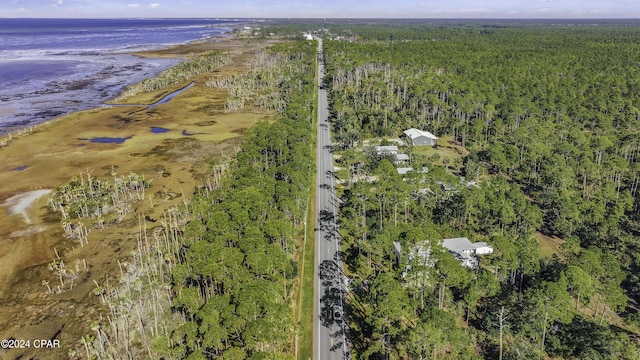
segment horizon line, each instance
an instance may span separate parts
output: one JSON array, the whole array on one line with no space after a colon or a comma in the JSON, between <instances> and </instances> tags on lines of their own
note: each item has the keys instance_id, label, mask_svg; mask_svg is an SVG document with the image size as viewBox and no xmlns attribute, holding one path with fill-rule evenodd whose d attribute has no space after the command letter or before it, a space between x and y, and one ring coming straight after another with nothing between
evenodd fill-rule
<instances>
[{"instance_id":1,"label":"horizon line","mask_svg":"<svg viewBox=\"0 0 640 360\"><path fill-rule=\"evenodd\" d=\"M29 19L33 20L40 19L93 19L97 20L114 19L126 19L130 20L143 19L159 19L210 20L243 21L274 20L640 20L640 17L417 17L413 18L409 17L266 17L262 18L258 17L245 17L225 16L213 17L209 16L205 17L168 17L164 16L146 17L135 16L135 17L120 16L102 17L6 17L0 16L0 20L5 19Z\"/></svg>"}]
</instances>

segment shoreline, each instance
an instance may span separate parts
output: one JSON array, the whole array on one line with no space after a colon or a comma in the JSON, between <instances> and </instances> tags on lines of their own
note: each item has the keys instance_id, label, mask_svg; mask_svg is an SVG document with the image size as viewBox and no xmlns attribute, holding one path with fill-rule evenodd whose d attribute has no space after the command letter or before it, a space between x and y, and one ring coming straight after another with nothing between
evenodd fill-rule
<instances>
[{"instance_id":1,"label":"shoreline","mask_svg":"<svg viewBox=\"0 0 640 360\"><path fill-rule=\"evenodd\" d=\"M82 66L87 73L64 70L60 76L56 76L46 82L39 81L26 87L22 84L17 85L16 92L0 92L0 98L5 104L0 111L0 148L7 145L2 143L2 138L18 135L30 127L38 126L43 123L63 118L75 112L94 109L119 97L130 87L148 78L157 77L165 71L186 60L189 54L175 49L192 46L202 43L214 42L232 38L237 27L244 25L240 24L212 26L222 32L181 43L172 43L152 45L144 45L127 49L79 52L65 52L57 53L55 58L39 57L32 59L0 60L0 65L15 67L17 63L43 62L52 63L59 67L68 66ZM41 68L34 64L33 69Z\"/></svg>"},{"instance_id":2,"label":"shoreline","mask_svg":"<svg viewBox=\"0 0 640 360\"><path fill-rule=\"evenodd\" d=\"M63 120L74 114L78 113L111 106L119 106L122 104L114 103L110 103L115 101L124 94L129 87L139 83L146 79L150 78L157 77L172 67L177 65L182 62L188 60L186 57L193 54L193 50L203 51L200 47L209 48L213 42L215 44L225 41L233 41L236 35L235 31L237 27L233 28L224 26L228 31L224 33L210 36L205 39L199 39L193 40L180 44L174 44L162 45L152 49L144 49L133 51L126 51L110 53L105 53L104 56L110 55L115 55L126 56L147 61L148 60L164 60L169 59L178 60L175 64L169 65L158 71L154 72L152 76L139 76L133 81L124 84L119 91L98 103L58 115L39 120L35 120L31 123L27 123L22 126L3 127L0 122L0 152L3 147L9 146L13 140L30 134L44 126ZM246 24L244 23L237 25L240 26ZM145 106L145 104L140 104L140 106ZM181 90L179 89L172 92Z\"/></svg>"}]
</instances>

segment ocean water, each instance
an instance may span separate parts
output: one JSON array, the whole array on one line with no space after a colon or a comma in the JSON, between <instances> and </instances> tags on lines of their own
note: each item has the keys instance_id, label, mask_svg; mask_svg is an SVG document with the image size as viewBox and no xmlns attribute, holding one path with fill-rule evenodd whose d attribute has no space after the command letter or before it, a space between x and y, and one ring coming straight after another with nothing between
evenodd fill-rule
<instances>
[{"instance_id":1,"label":"ocean water","mask_svg":"<svg viewBox=\"0 0 640 360\"><path fill-rule=\"evenodd\" d=\"M32 125L64 114L99 106L105 101L118 95L127 85L138 82L180 62L180 59L148 59L127 55L127 52L165 47L225 35L242 21L202 19L0 19L0 121L0 134Z\"/></svg>"}]
</instances>

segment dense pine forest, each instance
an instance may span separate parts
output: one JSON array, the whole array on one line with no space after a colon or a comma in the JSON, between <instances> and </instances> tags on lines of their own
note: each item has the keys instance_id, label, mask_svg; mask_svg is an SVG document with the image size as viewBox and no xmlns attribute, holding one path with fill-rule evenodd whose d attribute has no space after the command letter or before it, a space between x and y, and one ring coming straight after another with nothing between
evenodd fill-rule
<instances>
[{"instance_id":1,"label":"dense pine forest","mask_svg":"<svg viewBox=\"0 0 640 360\"><path fill-rule=\"evenodd\" d=\"M313 143L312 118L314 103L316 44L307 42L290 42L269 48L268 52L259 55L250 75L262 80L263 88L233 89L237 92L263 94L281 94L286 101L275 121L263 121L251 128L245 136L243 148L232 165L219 180L212 182L191 200L187 208L190 219L184 230L184 242L179 253L180 263L172 270L173 307L184 319L174 331L167 343L167 353L179 358L200 359L212 358L229 359L293 359L293 344L295 327L293 297L297 268L294 260L304 220L314 166L311 149ZM255 86L258 81L241 82Z\"/></svg>"},{"instance_id":2,"label":"dense pine forest","mask_svg":"<svg viewBox=\"0 0 640 360\"><path fill-rule=\"evenodd\" d=\"M640 28L623 26L513 25L498 26L324 25L323 33L334 40L325 40L326 86L330 92L331 122L342 183L340 217L347 272L353 279L349 287L349 322L354 359L410 358L415 359L524 359L546 358L589 359L639 358L637 304L640 299L639 249L640 197L639 127L640 123ZM400 148L410 156L410 166L430 170L399 176L390 158L373 154L362 144L388 145L405 130L412 127L427 130L441 138L432 153L410 146ZM481 258L477 271L463 267L438 243L441 239L458 237L487 242L496 251ZM428 246L430 261L422 262L416 257L395 258L392 243L398 241L404 249ZM458 151L451 156L442 155L449 150Z\"/></svg>"}]
</instances>

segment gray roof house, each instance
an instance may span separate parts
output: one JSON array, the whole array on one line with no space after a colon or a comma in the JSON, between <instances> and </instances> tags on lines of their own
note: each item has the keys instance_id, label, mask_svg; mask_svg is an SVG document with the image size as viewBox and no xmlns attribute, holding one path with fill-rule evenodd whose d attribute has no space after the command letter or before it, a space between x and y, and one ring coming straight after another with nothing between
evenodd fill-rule
<instances>
[{"instance_id":1,"label":"gray roof house","mask_svg":"<svg viewBox=\"0 0 640 360\"><path fill-rule=\"evenodd\" d=\"M474 269L478 269L478 262L477 255L493 254L493 248L484 242L479 242L473 243L467 238L451 238L444 239L439 243L452 254L464 266ZM400 264L403 256L407 256L407 261L418 258L421 264L428 266L434 266L435 260L431 258L431 246L427 240L418 244L411 246L409 250L405 253L402 248L400 242L393 242L394 252L398 264ZM402 273L404 277L409 271L411 266L407 265Z\"/></svg>"},{"instance_id":2,"label":"gray roof house","mask_svg":"<svg viewBox=\"0 0 640 360\"><path fill-rule=\"evenodd\" d=\"M396 163L401 163L406 162L410 160L408 155L407 154L397 153L396 156Z\"/></svg>"},{"instance_id":3,"label":"gray roof house","mask_svg":"<svg viewBox=\"0 0 640 360\"><path fill-rule=\"evenodd\" d=\"M450 252L465 266L475 269L478 267L478 262L476 255L492 254L494 249L484 242L479 242L473 243L467 238L451 238L449 239L443 239L441 245Z\"/></svg>"},{"instance_id":4,"label":"gray roof house","mask_svg":"<svg viewBox=\"0 0 640 360\"><path fill-rule=\"evenodd\" d=\"M411 142L412 146L433 146L437 145L437 137L429 132L413 128L411 128L403 132Z\"/></svg>"},{"instance_id":5,"label":"gray roof house","mask_svg":"<svg viewBox=\"0 0 640 360\"><path fill-rule=\"evenodd\" d=\"M375 146L375 150L378 155L388 154L395 155L396 155L398 151L398 147L396 146Z\"/></svg>"},{"instance_id":6,"label":"gray roof house","mask_svg":"<svg viewBox=\"0 0 640 360\"><path fill-rule=\"evenodd\" d=\"M407 175L410 171L414 171L420 173L426 173L428 172L428 168L423 166L422 171L415 170L413 167L399 167L395 170L397 170L398 174L403 175Z\"/></svg>"}]
</instances>

